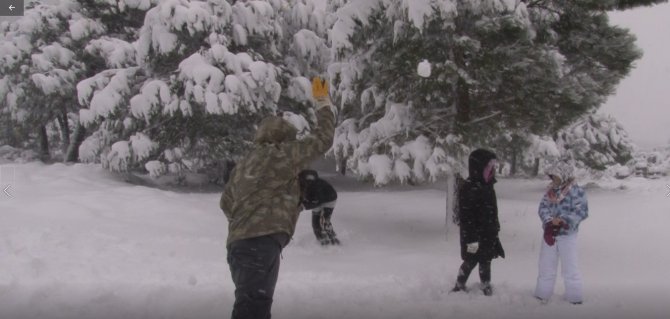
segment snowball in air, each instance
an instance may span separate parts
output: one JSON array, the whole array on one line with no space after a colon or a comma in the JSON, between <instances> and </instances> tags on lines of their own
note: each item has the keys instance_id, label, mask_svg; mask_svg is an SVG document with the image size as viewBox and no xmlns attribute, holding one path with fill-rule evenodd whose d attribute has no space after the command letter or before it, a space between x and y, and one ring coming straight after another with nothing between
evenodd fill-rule
<instances>
[{"instance_id":1,"label":"snowball in air","mask_svg":"<svg viewBox=\"0 0 670 319\"><path fill-rule=\"evenodd\" d=\"M425 77L429 77L431 74L431 64L426 60L424 60L418 64L418 68L417 69L418 75L425 78Z\"/></svg>"}]
</instances>

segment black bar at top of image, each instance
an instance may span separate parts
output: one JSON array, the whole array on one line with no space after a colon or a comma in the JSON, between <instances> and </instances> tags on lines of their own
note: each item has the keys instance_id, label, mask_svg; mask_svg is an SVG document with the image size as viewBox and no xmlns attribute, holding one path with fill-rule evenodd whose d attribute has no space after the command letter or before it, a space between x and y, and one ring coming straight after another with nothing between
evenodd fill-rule
<instances>
[{"instance_id":1,"label":"black bar at top of image","mask_svg":"<svg viewBox=\"0 0 670 319\"><path fill-rule=\"evenodd\" d=\"M0 0L0 16L24 16L24 0Z\"/></svg>"}]
</instances>

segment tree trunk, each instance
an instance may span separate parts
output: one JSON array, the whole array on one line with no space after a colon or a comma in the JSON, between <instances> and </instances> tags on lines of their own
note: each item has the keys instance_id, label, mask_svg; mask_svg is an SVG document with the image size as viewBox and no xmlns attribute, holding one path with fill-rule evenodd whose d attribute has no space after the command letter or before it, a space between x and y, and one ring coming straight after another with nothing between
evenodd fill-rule
<instances>
[{"instance_id":1,"label":"tree trunk","mask_svg":"<svg viewBox=\"0 0 670 319\"><path fill-rule=\"evenodd\" d=\"M467 83L461 78L459 78L456 85L456 100L457 120L460 124L464 124L470 122L470 106L469 87Z\"/></svg>"},{"instance_id":2,"label":"tree trunk","mask_svg":"<svg viewBox=\"0 0 670 319\"><path fill-rule=\"evenodd\" d=\"M50 159L49 144L47 130L46 126L42 125L39 128L39 153L40 159L44 162L48 162Z\"/></svg>"},{"instance_id":3,"label":"tree trunk","mask_svg":"<svg viewBox=\"0 0 670 319\"><path fill-rule=\"evenodd\" d=\"M343 176L347 175L346 174L347 163L347 159L348 158L345 157L341 158L338 166L339 173Z\"/></svg>"},{"instance_id":4,"label":"tree trunk","mask_svg":"<svg viewBox=\"0 0 670 319\"><path fill-rule=\"evenodd\" d=\"M83 125L82 125L77 121L75 128L68 145L64 159L65 162L79 162L79 148L83 142L85 138L86 134L86 130Z\"/></svg>"},{"instance_id":5,"label":"tree trunk","mask_svg":"<svg viewBox=\"0 0 670 319\"><path fill-rule=\"evenodd\" d=\"M62 145L61 145L63 152L67 153L69 146L71 142L71 136L70 131L67 114L64 110L61 115L57 117L58 123L59 123L62 140Z\"/></svg>"},{"instance_id":6,"label":"tree trunk","mask_svg":"<svg viewBox=\"0 0 670 319\"><path fill-rule=\"evenodd\" d=\"M454 92L455 93L456 111L456 119L458 124L462 125L470 121L470 105L469 86L463 78L459 77L457 80ZM464 68L464 60L462 55L463 53L457 49L452 50L453 56L453 60L458 67Z\"/></svg>"},{"instance_id":7,"label":"tree trunk","mask_svg":"<svg viewBox=\"0 0 670 319\"><path fill-rule=\"evenodd\" d=\"M456 75L458 76L454 90L456 109L456 122L461 125L468 123L471 119L470 87L460 75ZM453 39L458 35L467 34L467 32L470 28L470 18L468 13L458 16L454 22L455 29L453 34L448 35L448 38ZM453 45L450 58L458 68L466 70L467 68L465 56L463 50L457 45Z\"/></svg>"},{"instance_id":8,"label":"tree trunk","mask_svg":"<svg viewBox=\"0 0 670 319\"><path fill-rule=\"evenodd\" d=\"M448 239L448 236L451 231L453 227L453 212L455 201L456 199L454 195L456 179L455 175L453 173L449 173L447 176L446 198L445 231L445 239Z\"/></svg>"},{"instance_id":9,"label":"tree trunk","mask_svg":"<svg viewBox=\"0 0 670 319\"><path fill-rule=\"evenodd\" d=\"M540 163L540 159L538 158L536 158L534 163L533 172L533 177L537 177L539 174Z\"/></svg>"},{"instance_id":10,"label":"tree trunk","mask_svg":"<svg viewBox=\"0 0 670 319\"><path fill-rule=\"evenodd\" d=\"M517 162L518 152L519 152L516 148L512 148L511 157L511 165L510 174L511 176L515 176L517 173Z\"/></svg>"},{"instance_id":11,"label":"tree trunk","mask_svg":"<svg viewBox=\"0 0 670 319\"><path fill-rule=\"evenodd\" d=\"M5 136L5 141L9 146L13 147L17 147L19 146L18 139L16 135L16 130L15 132L14 126L10 121L6 121L8 122L2 124L6 124L4 132Z\"/></svg>"}]
</instances>

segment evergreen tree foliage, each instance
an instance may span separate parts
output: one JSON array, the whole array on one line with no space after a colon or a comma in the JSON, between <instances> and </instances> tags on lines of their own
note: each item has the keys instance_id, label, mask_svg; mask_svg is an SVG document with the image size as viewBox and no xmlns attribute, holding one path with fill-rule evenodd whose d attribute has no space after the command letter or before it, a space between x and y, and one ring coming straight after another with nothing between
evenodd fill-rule
<instances>
[{"instance_id":1,"label":"evergreen tree foliage","mask_svg":"<svg viewBox=\"0 0 670 319\"><path fill-rule=\"evenodd\" d=\"M622 128L613 119L594 114L641 55L629 31L609 24L606 12L656 4L664 0L479 0L338 0L325 2L317 0L114 0L62 0L58 5L30 4L24 18L0 26L0 122L3 127L1 143L40 150L44 159L53 153L69 161L101 162L109 170L122 172L141 170L157 177L166 174L204 173L214 182L222 182L234 161L250 147L256 123L269 114L282 115L305 134L314 123L309 77L326 74L331 80L331 95L340 112L332 152L340 166L381 185L396 181L413 183L434 180L446 172L463 172L469 150L479 147L494 148L509 171L538 170L543 158L569 152L585 166L598 169L626 161L632 148Z\"/></svg>"},{"instance_id":2,"label":"evergreen tree foliage","mask_svg":"<svg viewBox=\"0 0 670 319\"><path fill-rule=\"evenodd\" d=\"M525 136L549 136L600 106L641 55L634 45L635 38L627 30L609 25L605 10L629 7L632 3L613 2L607 7L594 6L591 1L452 1L352 0L337 10L332 39L335 60L329 71L335 86L335 100L341 107L344 119L338 129L334 151L336 157L346 159L350 168L362 176L371 175L378 181L426 179L454 169L447 163L462 155L463 145L450 145L444 141L457 140L466 145L492 147L502 134ZM367 167L381 161L383 168L376 173ZM650 4L643 0L636 4Z\"/></svg>"},{"instance_id":3,"label":"evergreen tree foliage","mask_svg":"<svg viewBox=\"0 0 670 319\"><path fill-rule=\"evenodd\" d=\"M567 154L585 167L597 170L604 170L609 166L618 165L626 165L633 157L634 147L627 133L622 126L616 119L609 115L601 114L589 114L582 119L558 133L557 143L562 150L562 153Z\"/></svg>"},{"instance_id":4,"label":"evergreen tree foliage","mask_svg":"<svg viewBox=\"0 0 670 319\"><path fill-rule=\"evenodd\" d=\"M89 43L86 50L104 60L105 69L78 84L79 102L86 107L81 112L81 122L94 132L82 143L81 156L88 161L100 161L107 169L123 172L138 169L147 171L153 176L191 172L205 173L214 182L222 182L231 163L250 146L256 124L268 114L282 114L292 122L301 123L310 115L307 107L312 103L309 76L316 74L327 65L327 48L323 37L327 32L323 12L316 9L310 1L200 1L170 0L147 4L143 23L133 37L126 27L118 38L113 32Z\"/></svg>"},{"instance_id":5,"label":"evergreen tree foliage","mask_svg":"<svg viewBox=\"0 0 670 319\"><path fill-rule=\"evenodd\" d=\"M56 6L32 4L23 17L2 27L2 34L0 38L0 99L0 110L8 124L14 127L8 134L13 134L15 139L23 140L22 146L38 148L43 159L48 160L54 147L57 154L63 151L69 146L73 122L79 108L76 102L76 83L85 75L87 66L81 59L82 43L88 37L101 30L95 27L95 22L84 18L78 13L79 7L76 3L65 1ZM81 32L87 28L88 33Z\"/></svg>"}]
</instances>

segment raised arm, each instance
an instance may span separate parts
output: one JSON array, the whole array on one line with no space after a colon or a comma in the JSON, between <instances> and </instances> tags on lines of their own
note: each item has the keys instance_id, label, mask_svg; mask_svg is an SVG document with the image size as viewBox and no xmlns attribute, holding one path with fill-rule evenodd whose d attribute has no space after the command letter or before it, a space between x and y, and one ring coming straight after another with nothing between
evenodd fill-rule
<instances>
[{"instance_id":1,"label":"raised arm","mask_svg":"<svg viewBox=\"0 0 670 319\"><path fill-rule=\"evenodd\" d=\"M316 110L317 126L312 130L312 134L301 140L296 141L286 144L287 152L291 157L293 162L297 164L299 168L304 168L311 162L324 154L332 146L335 126L335 115L331 109L332 105L328 96L328 84L319 78L315 78L312 83L312 87L313 95L317 105Z\"/></svg>"}]
</instances>

